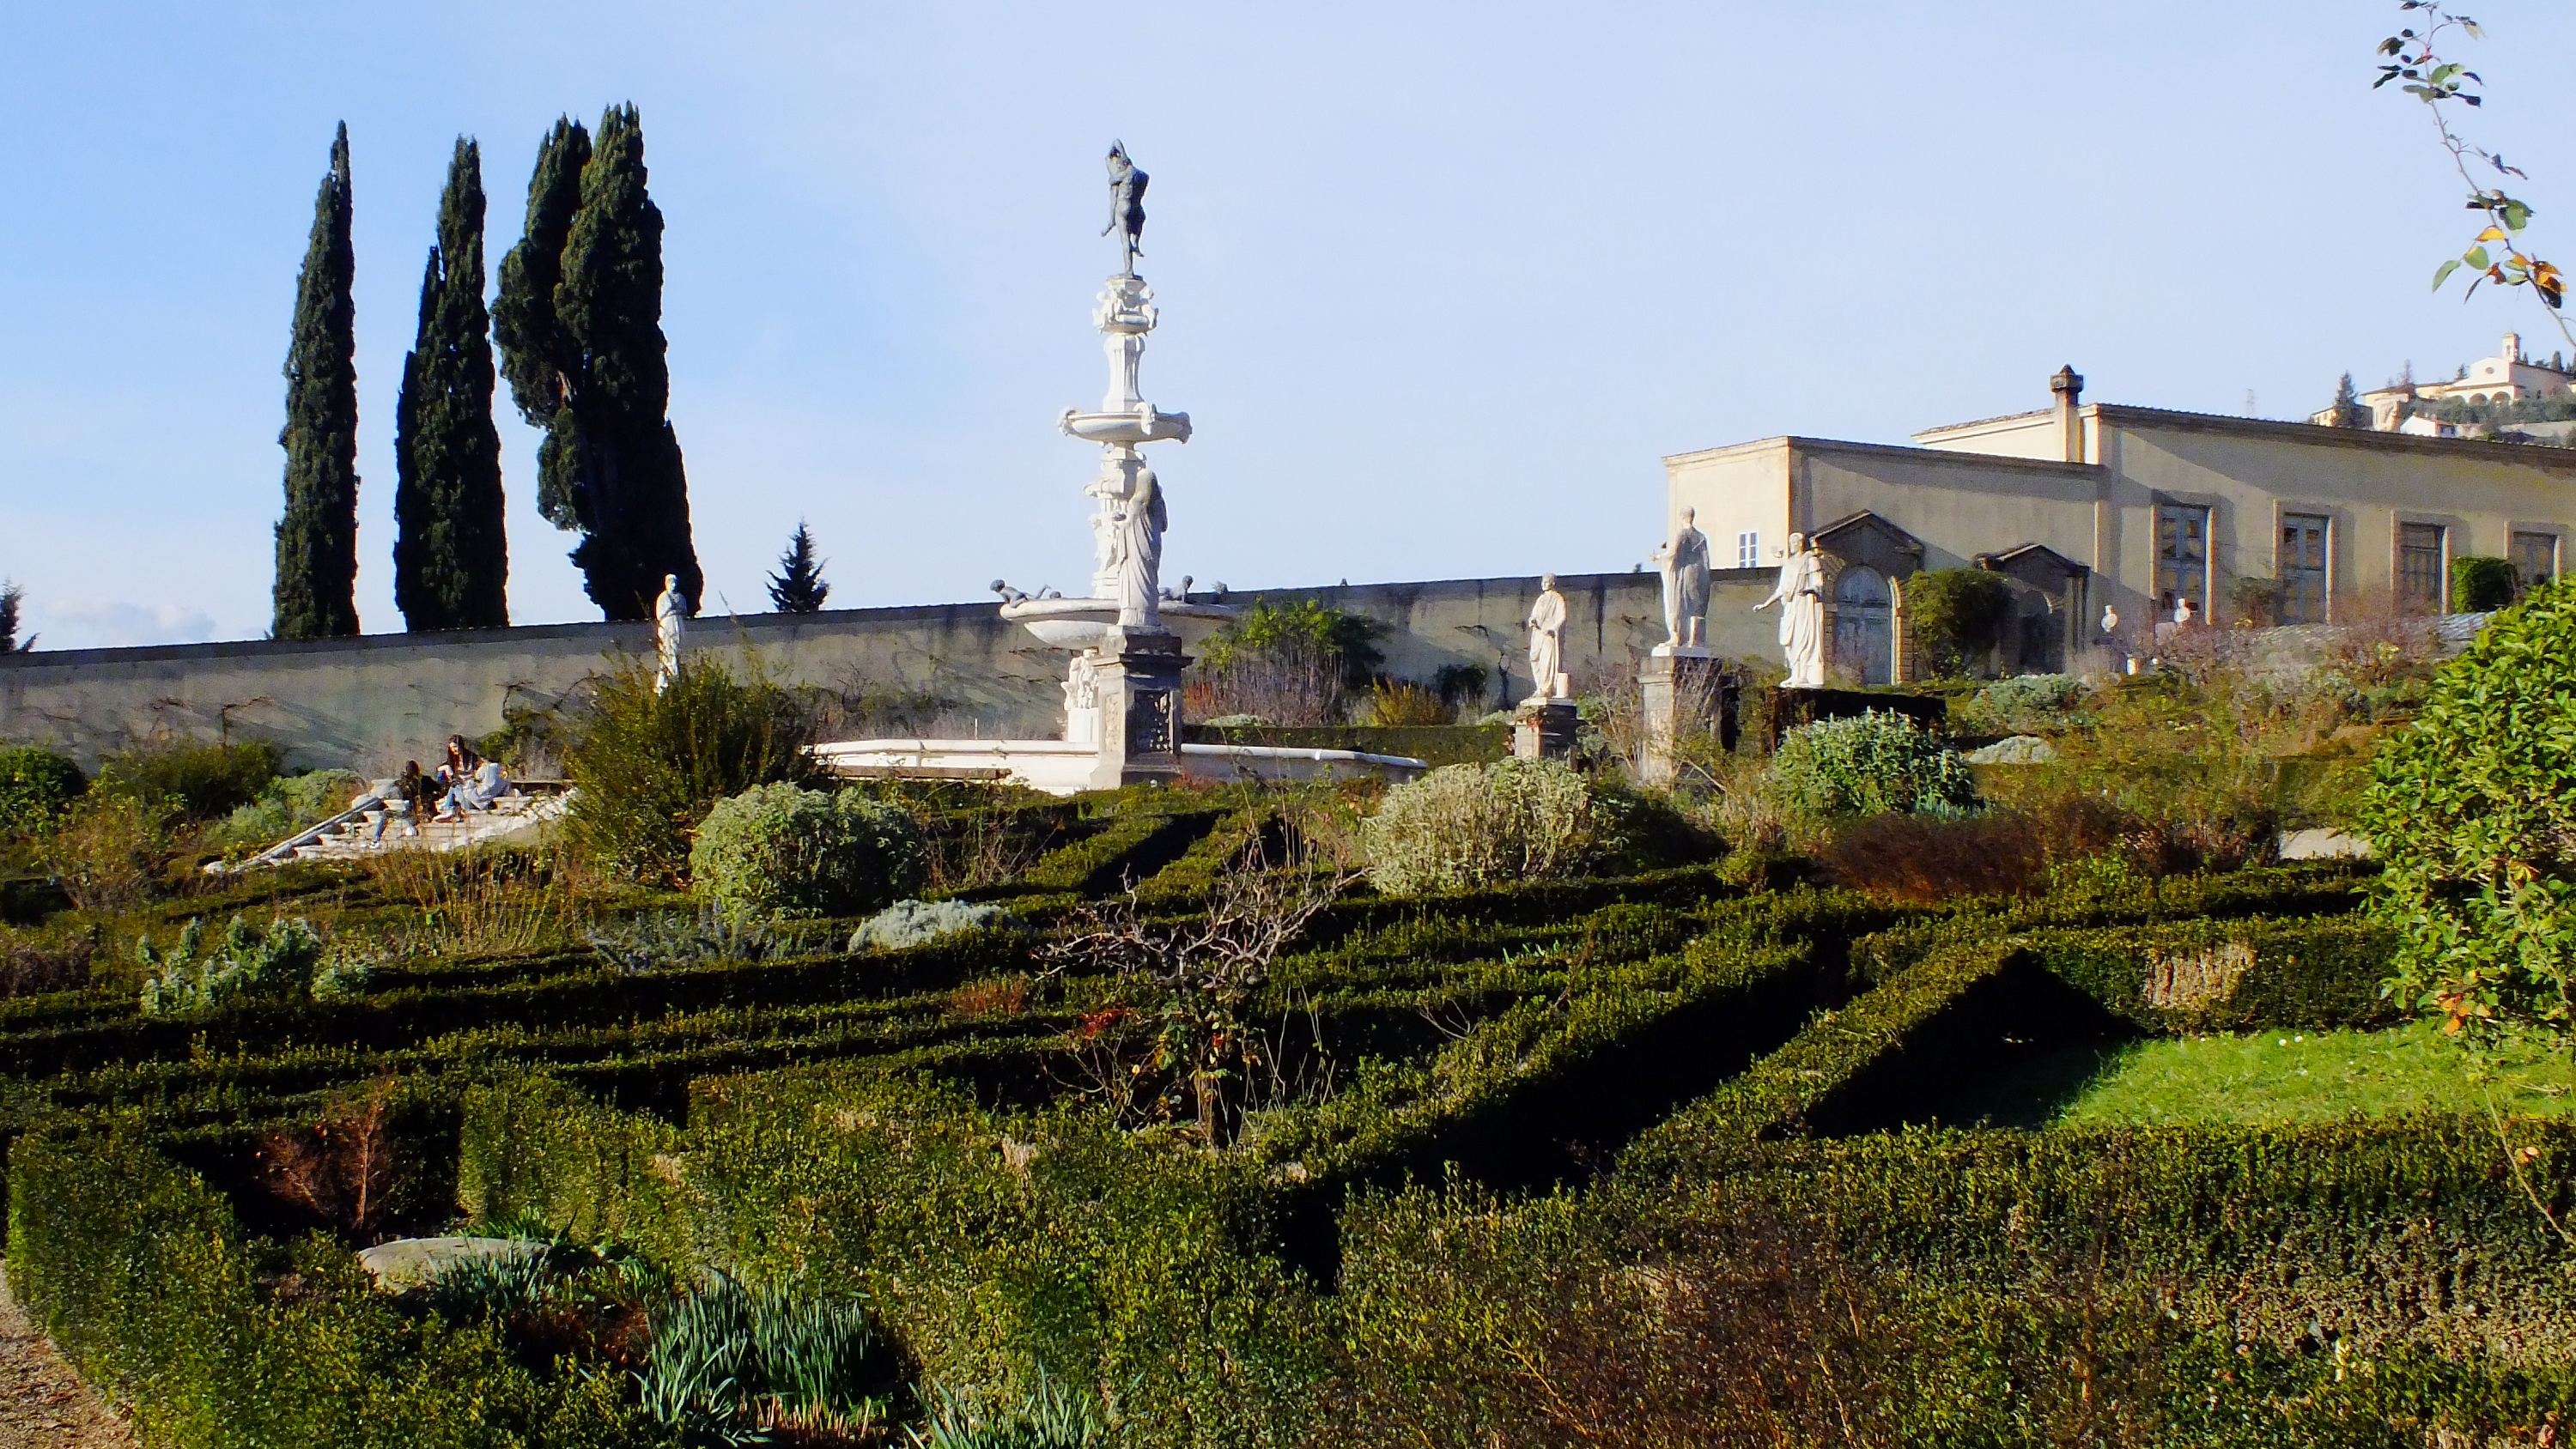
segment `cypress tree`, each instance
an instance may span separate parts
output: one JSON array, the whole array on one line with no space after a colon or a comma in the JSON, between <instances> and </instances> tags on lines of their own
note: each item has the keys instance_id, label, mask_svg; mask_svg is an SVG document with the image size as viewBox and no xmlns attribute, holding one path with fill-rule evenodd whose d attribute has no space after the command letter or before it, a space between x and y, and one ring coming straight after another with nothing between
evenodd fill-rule
<instances>
[{"instance_id":1,"label":"cypress tree","mask_svg":"<svg viewBox=\"0 0 2576 1449\"><path fill-rule=\"evenodd\" d=\"M806 524L801 520L780 560L778 573L772 576L767 588L775 610L782 613L816 613L823 608L830 587L821 577L821 561L816 558L813 539Z\"/></svg>"},{"instance_id":2,"label":"cypress tree","mask_svg":"<svg viewBox=\"0 0 2576 1449\"><path fill-rule=\"evenodd\" d=\"M682 455L666 415L669 390L665 338L660 326L662 217L648 194L639 114L631 104L604 113L595 142L577 123L560 119L541 149L530 187L526 236L504 259L495 326L514 400L531 423L547 431L540 452L539 506L551 522L582 535L570 558L584 572L586 593L610 620L648 618L665 574L677 575L683 596L698 600L704 580L693 549Z\"/></svg>"},{"instance_id":3,"label":"cypress tree","mask_svg":"<svg viewBox=\"0 0 2576 1449\"><path fill-rule=\"evenodd\" d=\"M395 598L411 631L506 626L507 551L498 435L491 415L495 376L484 295L483 229L486 208L476 142L458 138L440 206L438 243L430 251L422 288L415 348L406 360L397 419Z\"/></svg>"},{"instance_id":4,"label":"cypress tree","mask_svg":"<svg viewBox=\"0 0 2576 1449\"><path fill-rule=\"evenodd\" d=\"M283 640L343 636L360 632L355 603L357 504L356 436L357 406L353 327L350 160L344 122L333 142L330 170L319 189L307 253L299 277L290 353L284 369L289 384L280 442L286 453L283 515L277 526L272 635Z\"/></svg>"},{"instance_id":5,"label":"cypress tree","mask_svg":"<svg viewBox=\"0 0 2576 1449\"><path fill-rule=\"evenodd\" d=\"M2369 426L2369 410L2361 404L2350 372L2341 375L2331 406L2334 426L2344 428L2363 428Z\"/></svg>"},{"instance_id":6,"label":"cypress tree","mask_svg":"<svg viewBox=\"0 0 2576 1449\"><path fill-rule=\"evenodd\" d=\"M0 581L0 654L32 652L35 640L32 635L24 644L17 643L16 634L21 622L21 609L24 597L24 590L12 581Z\"/></svg>"}]
</instances>

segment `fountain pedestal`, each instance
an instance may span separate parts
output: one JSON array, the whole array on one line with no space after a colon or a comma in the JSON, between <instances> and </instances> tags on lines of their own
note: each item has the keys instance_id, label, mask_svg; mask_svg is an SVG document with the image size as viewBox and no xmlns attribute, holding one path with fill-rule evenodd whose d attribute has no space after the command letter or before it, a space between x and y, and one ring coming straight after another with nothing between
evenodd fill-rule
<instances>
[{"instance_id":1,"label":"fountain pedestal","mask_svg":"<svg viewBox=\"0 0 2576 1449\"><path fill-rule=\"evenodd\" d=\"M1181 776L1181 676L1191 658L1182 652L1180 635L1166 630L1110 627L1098 647L1082 656L1081 666L1090 679L1091 717L1089 728L1098 751L1087 788L1110 789L1141 782L1171 782ZM1068 707L1068 738L1080 728Z\"/></svg>"}]
</instances>

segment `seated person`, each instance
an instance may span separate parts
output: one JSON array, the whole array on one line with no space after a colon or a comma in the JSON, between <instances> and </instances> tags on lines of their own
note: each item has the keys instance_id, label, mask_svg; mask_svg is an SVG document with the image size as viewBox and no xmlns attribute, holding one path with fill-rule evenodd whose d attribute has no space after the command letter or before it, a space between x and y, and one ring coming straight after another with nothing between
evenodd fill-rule
<instances>
[{"instance_id":1,"label":"seated person","mask_svg":"<svg viewBox=\"0 0 2576 1449\"><path fill-rule=\"evenodd\" d=\"M498 764L481 757L468 746L461 736L451 736L447 743L447 761L437 769L437 779L448 787L434 819L446 821L462 820L467 812L487 810L511 789Z\"/></svg>"}]
</instances>

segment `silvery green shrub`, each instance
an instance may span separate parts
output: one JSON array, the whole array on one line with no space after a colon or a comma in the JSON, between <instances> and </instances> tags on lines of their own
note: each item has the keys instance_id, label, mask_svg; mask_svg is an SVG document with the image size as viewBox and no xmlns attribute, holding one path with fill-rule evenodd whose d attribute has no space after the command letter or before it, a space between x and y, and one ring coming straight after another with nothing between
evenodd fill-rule
<instances>
[{"instance_id":1,"label":"silvery green shrub","mask_svg":"<svg viewBox=\"0 0 2576 1449\"><path fill-rule=\"evenodd\" d=\"M147 972L140 995L140 1009L147 1014L167 1014L220 1007L236 1000L256 997L293 999L311 996L324 954L324 940L308 921L300 918L274 920L266 929L252 927L236 915L218 941L208 946L202 918L190 920L168 952L157 951L148 936L137 941L137 957Z\"/></svg>"},{"instance_id":2,"label":"silvery green shrub","mask_svg":"<svg viewBox=\"0 0 2576 1449\"><path fill-rule=\"evenodd\" d=\"M1616 821L1581 775L1558 762L1512 758L1490 763L1445 766L1389 791L1377 814L1363 822L1361 835L1370 881L1388 894L1414 894L1576 874L1618 850Z\"/></svg>"},{"instance_id":3,"label":"silvery green shrub","mask_svg":"<svg viewBox=\"0 0 2576 1449\"><path fill-rule=\"evenodd\" d=\"M1769 767L1767 788L1792 817L1819 820L1897 812L1935 814L1971 811L1981 804L1971 768L1956 751L1900 714L1871 711L1860 716L1815 722L1786 731Z\"/></svg>"},{"instance_id":4,"label":"silvery green shrub","mask_svg":"<svg viewBox=\"0 0 2576 1449\"><path fill-rule=\"evenodd\" d=\"M2069 674L2033 674L1998 679L1980 688L1969 702L1967 712L2007 728L2018 729L2066 722L2087 701L2089 691L2081 679Z\"/></svg>"},{"instance_id":5,"label":"silvery green shrub","mask_svg":"<svg viewBox=\"0 0 2576 1449\"><path fill-rule=\"evenodd\" d=\"M985 929L1019 929L1022 922L1003 907L990 903L949 900L937 901L901 900L860 925L849 938L848 950L897 949L920 945L953 933Z\"/></svg>"},{"instance_id":6,"label":"silvery green shrub","mask_svg":"<svg viewBox=\"0 0 2576 1449\"><path fill-rule=\"evenodd\" d=\"M729 916L815 917L874 910L917 887L924 870L924 843L910 814L852 787L829 793L780 782L755 786L716 804L702 825L688 855L694 888Z\"/></svg>"}]
</instances>

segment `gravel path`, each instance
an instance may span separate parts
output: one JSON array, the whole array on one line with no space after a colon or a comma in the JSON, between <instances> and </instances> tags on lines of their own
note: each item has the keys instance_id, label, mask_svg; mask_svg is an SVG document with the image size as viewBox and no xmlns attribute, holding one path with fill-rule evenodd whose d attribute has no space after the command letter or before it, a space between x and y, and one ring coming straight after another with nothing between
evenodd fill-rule
<instances>
[{"instance_id":1,"label":"gravel path","mask_svg":"<svg viewBox=\"0 0 2576 1449\"><path fill-rule=\"evenodd\" d=\"M131 1432L72 1371L9 1295L5 1271L0 1269L0 1449L132 1449L136 1442Z\"/></svg>"}]
</instances>

